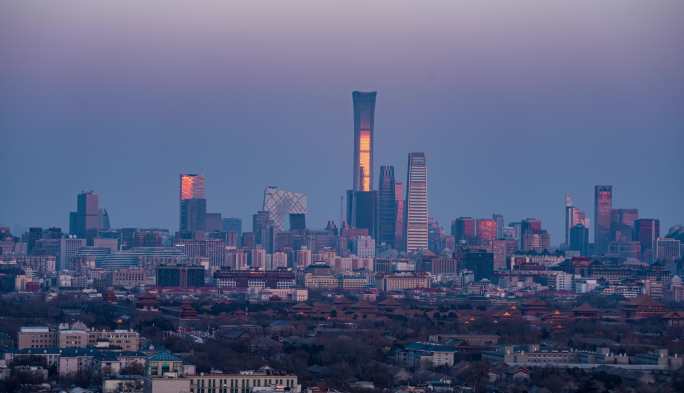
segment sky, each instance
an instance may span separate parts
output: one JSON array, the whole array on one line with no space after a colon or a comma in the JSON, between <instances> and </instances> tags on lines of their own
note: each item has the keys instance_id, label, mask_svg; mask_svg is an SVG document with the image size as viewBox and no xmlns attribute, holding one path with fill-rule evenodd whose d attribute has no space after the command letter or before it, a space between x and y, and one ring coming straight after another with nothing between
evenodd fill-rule
<instances>
[{"instance_id":1,"label":"sky","mask_svg":"<svg viewBox=\"0 0 684 393\"><path fill-rule=\"evenodd\" d=\"M115 227L163 227L175 230L178 225L178 174L184 172L205 174L209 211L242 218L249 230L252 214L261 208L264 187L271 185L308 194L310 227L323 227L328 219L339 220L341 195L352 186L353 125L351 92L355 90L378 90L375 127L375 166L392 163L404 182L408 152L425 151L428 161L429 211L445 228L457 216L489 217L493 212L504 213L506 223L533 216L542 219L556 245L562 240L564 193L570 193L578 206L593 216L593 185L614 185L614 207L639 208L641 216L660 218L663 230L684 222L684 25L682 0L539 0L211 1L59 1L9 0L0 2L0 223L16 229L32 226L68 226L68 212L74 210L78 191L96 190Z\"/></svg>"}]
</instances>

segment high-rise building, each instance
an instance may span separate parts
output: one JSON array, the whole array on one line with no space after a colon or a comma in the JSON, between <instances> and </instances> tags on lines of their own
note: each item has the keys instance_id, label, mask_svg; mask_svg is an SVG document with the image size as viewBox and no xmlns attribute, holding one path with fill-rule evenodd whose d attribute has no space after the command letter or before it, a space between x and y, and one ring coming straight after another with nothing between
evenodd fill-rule
<instances>
[{"instance_id":1,"label":"high-rise building","mask_svg":"<svg viewBox=\"0 0 684 393\"><path fill-rule=\"evenodd\" d=\"M395 236L394 247L400 251L404 249L404 235L405 231L404 224L404 215L405 205L403 189L403 183L399 181L395 181L395 205L396 211L395 215L396 219L395 228Z\"/></svg>"},{"instance_id":2,"label":"high-rise building","mask_svg":"<svg viewBox=\"0 0 684 393\"><path fill-rule=\"evenodd\" d=\"M494 276L494 257L493 253L479 250L471 250L464 253L462 261L462 267L466 269L471 270L474 274L476 282L477 281L484 279L492 280Z\"/></svg>"},{"instance_id":3,"label":"high-rise building","mask_svg":"<svg viewBox=\"0 0 684 393\"><path fill-rule=\"evenodd\" d=\"M576 207L574 207L572 199L570 195L566 193L565 198L565 244L567 247L570 243L570 233L573 227L577 225L581 225L588 229L589 227L589 220L587 216L583 211Z\"/></svg>"},{"instance_id":4,"label":"high-rise building","mask_svg":"<svg viewBox=\"0 0 684 393\"><path fill-rule=\"evenodd\" d=\"M534 218L527 218L521 222L520 231L521 236L520 241L520 248L524 251L542 252L550 249L550 235L547 231L542 229L542 224L541 220Z\"/></svg>"},{"instance_id":5,"label":"high-rise building","mask_svg":"<svg viewBox=\"0 0 684 393\"><path fill-rule=\"evenodd\" d=\"M72 268L72 258L77 254L78 250L86 246L86 240L77 238L64 238L59 240L59 258L57 261L58 266L58 270L68 270Z\"/></svg>"},{"instance_id":6,"label":"high-rise building","mask_svg":"<svg viewBox=\"0 0 684 393\"><path fill-rule=\"evenodd\" d=\"M374 118L375 112L376 92L364 92L354 91L352 95L353 99L354 119L354 150L353 191L371 191L373 184L373 157L374 135Z\"/></svg>"},{"instance_id":7,"label":"high-rise building","mask_svg":"<svg viewBox=\"0 0 684 393\"><path fill-rule=\"evenodd\" d=\"M643 261L652 262L655 260L656 248L656 242L660 234L660 228L658 219L643 218L635 220L634 225L634 240L639 242L641 245L641 257Z\"/></svg>"},{"instance_id":8,"label":"high-rise building","mask_svg":"<svg viewBox=\"0 0 684 393\"><path fill-rule=\"evenodd\" d=\"M378 243L383 243L392 247L396 248L395 244L397 219L396 193L396 186L394 170L393 166L389 165L380 167L380 172L378 194Z\"/></svg>"},{"instance_id":9,"label":"high-rise building","mask_svg":"<svg viewBox=\"0 0 684 393\"><path fill-rule=\"evenodd\" d=\"M302 231L306 229L306 215L303 213L290 213L289 216L289 227L291 231L295 230L300 231Z\"/></svg>"},{"instance_id":10,"label":"high-rise building","mask_svg":"<svg viewBox=\"0 0 684 393\"><path fill-rule=\"evenodd\" d=\"M611 239L611 225L612 203L612 186L608 185L595 185L594 206L594 236L595 250L599 253L604 253L606 252Z\"/></svg>"},{"instance_id":11,"label":"high-rise building","mask_svg":"<svg viewBox=\"0 0 684 393\"><path fill-rule=\"evenodd\" d=\"M101 229L102 219L102 213L99 207L99 196L93 191L79 193L77 199L77 212L70 212L70 234L74 235L78 237L91 239L97 236L97 232Z\"/></svg>"},{"instance_id":12,"label":"high-rise building","mask_svg":"<svg viewBox=\"0 0 684 393\"><path fill-rule=\"evenodd\" d=\"M206 213L205 218L205 229L207 232L222 231L223 227L223 221L220 213Z\"/></svg>"},{"instance_id":13,"label":"high-rise building","mask_svg":"<svg viewBox=\"0 0 684 393\"><path fill-rule=\"evenodd\" d=\"M347 221L353 228L366 229L369 235L375 238L377 237L377 211L378 195L376 191L359 191L347 190Z\"/></svg>"},{"instance_id":14,"label":"high-rise building","mask_svg":"<svg viewBox=\"0 0 684 393\"><path fill-rule=\"evenodd\" d=\"M204 176L196 174L180 174L180 200L199 199L205 199L205 180Z\"/></svg>"},{"instance_id":15,"label":"high-rise building","mask_svg":"<svg viewBox=\"0 0 684 393\"><path fill-rule=\"evenodd\" d=\"M100 229L103 231L109 231L111 228L110 218L107 210L102 208L101 210L100 208Z\"/></svg>"},{"instance_id":16,"label":"high-rise building","mask_svg":"<svg viewBox=\"0 0 684 393\"><path fill-rule=\"evenodd\" d=\"M680 240L672 238L658 238L656 244L657 244L656 253L656 259L660 261L672 261L677 260L681 258L681 244Z\"/></svg>"},{"instance_id":17,"label":"high-rise building","mask_svg":"<svg viewBox=\"0 0 684 393\"><path fill-rule=\"evenodd\" d=\"M477 241L481 244L490 242L496 239L497 235L497 227L495 219L477 219L477 226L476 232Z\"/></svg>"},{"instance_id":18,"label":"high-rise building","mask_svg":"<svg viewBox=\"0 0 684 393\"><path fill-rule=\"evenodd\" d=\"M273 186L267 186L264 192L263 210L269 212L271 221L273 220L274 228L277 232L286 231L288 220L290 214L307 214L307 198L305 194L283 190Z\"/></svg>"},{"instance_id":19,"label":"high-rise building","mask_svg":"<svg viewBox=\"0 0 684 393\"><path fill-rule=\"evenodd\" d=\"M581 256L585 256L588 254L589 236L589 232L588 228L581 224L577 224L570 230L569 239L569 250L573 250L579 252Z\"/></svg>"},{"instance_id":20,"label":"high-rise building","mask_svg":"<svg viewBox=\"0 0 684 393\"><path fill-rule=\"evenodd\" d=\"M242 220L239 218L230 217L232 218L223 218L223 231L226 232L236 232L239 237L242 233Z\"/></svg>"},{"instance_id":21,"label":"high-rise building","mask_svg":"<svg viewBox=\"0 0 684 393\"><path fill-rule=\"evenodd\" d=\"M265 248L267 252L273 252L273 249L275 241L275 233L276 233L274 221L272 220L268 211L259 211L253 215L253 231L255 235L255 240L257 245L261 245Z\"/></svg>"},{"instance_id":22,"label":"high-rise building","mask_svg":"<svg viewBox=\"0 0 684 393\"><path fill-rule=\"evenodd\" d=\"M415 251L428 249L428 204L427 173L426 158L424 153L418 152L409 153L408 164L406 194L406 211L405 215L406 235L406 251L410 253Z\"/></svg>"},{"instance_id":23,"label":"high-rise building","mask_svg":"<svg viewBox=\"0 0 684 393\"><path fill-rule=\"evenodd\" d=\"M474 218L470 217L460 217L452 221L451 229L451 233L454 237L457 242L465 242L469 244L473 244L476 239L476 222Z\"/></svg>"},{"instance_id":24,"label":"high-rise building","mask_svg":"<svg viewBox=\"0 0 684 393\"><path fill-rule=\"evenodd\" d=\"M638 209L612 209L611 214L611 240L617 242L627 242L632 241L634 234L634 223L639 217Z\"/></svg>"},{"instance_id":25,"label":"high-rise building","mask_svg":"<svg viewBox=\"0 0 684 393\"><path fill-rule=\"evenodd\" d=\"M496 239L504 239L504 237L503 230L505 225L504 222L504 218L502 214L493 213L492 218L496 224Z\"/></svg>"},{"instance_id":26,"label":"high-rise building","mask_svg":"<svg viewBox=\"0 0 684 393\"><path fill-rule=\"evenodd\" d=\"M180 221L179 230L182 232L187 232L204 231L206 228L206 212L205 185L205 180L203 176L196 174L180 174L180 191L179 195L180 201Z\"/></svg>"},{"instance_id":27,"label":"high-rise building","mask_svg":"<svg viewBox=\"0 0 684 393\"><path fill-rule=\"evenodd\" d=\"M226 244L229 246L237 247L241 245L242 227L242 220L239 218L230 217L232 218L223 218L223 230L226 234Z\"/></svg>"}]
</instances>

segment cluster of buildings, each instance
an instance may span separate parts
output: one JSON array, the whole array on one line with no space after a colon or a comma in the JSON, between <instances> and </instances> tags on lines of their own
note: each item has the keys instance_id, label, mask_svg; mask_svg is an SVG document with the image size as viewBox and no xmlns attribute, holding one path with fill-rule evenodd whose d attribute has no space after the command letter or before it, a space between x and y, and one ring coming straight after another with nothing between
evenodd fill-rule
<instances>
[{"instance_id":1,"label":"cluster of buildings","mask_svg":"<svg viewBox=\"0 0 684 393\"><path fill-rule=\"evenodd\" d=\"M54 368L59 378L68 378L84 373L93 373L102 376L102 392L165 393L211 392L216 393L227 391L242 393L301 392L297 376L264 367L258 370L227 373L216 371L209 373L197 373L194 365L189 364L170 352L142 348L138 332L124 330L109 331L88 329L81 321L70 324L63 324L55 328L47 327L22 327L17 336L17 346L2 353L0 360L0 380L8 378L13 368L21 368L23 363L35 363L39 359L41 366L34 365L27 369L37 381L48 381L48 369Z\"/></svg>"}]
</instances>

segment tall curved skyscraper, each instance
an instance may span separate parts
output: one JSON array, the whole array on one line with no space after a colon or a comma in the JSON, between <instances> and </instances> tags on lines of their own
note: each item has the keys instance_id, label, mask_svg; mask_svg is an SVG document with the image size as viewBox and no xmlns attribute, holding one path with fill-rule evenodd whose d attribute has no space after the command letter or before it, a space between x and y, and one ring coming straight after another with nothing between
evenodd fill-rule
<instances>
[{"instance_id":1,"label":"tall curved skyscraper","mask_svg":"<svg viewBox=\"0 0 684 393\"><path fill-rule=\"evenodd\" d=\"M373 157L374 135L374 115L376 98L377 92L364 92L354 91L352 95L353 97L354 121L354 165L353 174L354 176L353 191L371 191L373 186Z\"/></svg>"}]
</instances>

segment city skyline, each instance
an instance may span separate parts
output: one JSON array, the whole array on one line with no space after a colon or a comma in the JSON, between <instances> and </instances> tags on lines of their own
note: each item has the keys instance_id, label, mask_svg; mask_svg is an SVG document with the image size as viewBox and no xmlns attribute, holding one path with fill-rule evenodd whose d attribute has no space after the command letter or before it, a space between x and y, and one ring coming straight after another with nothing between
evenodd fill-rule
<instances>
[{"instance_id":1,"label":"city skyline","mask_svg":"<svg viewBox=\"0 0 684 393\"><path fill-rule=\"evenodd\" d=\"M591 224L587 227L593 244L596 237L595 223L596 207L592 205L592 214L586 214L587 208L582 209L574 205L573 199L570 199L571 206L567 204L569 199L569 195L567 192L564 197L565 205L557 207L561 211L559 220L562 221L558 233L550 231L552 241L551 245L555 247L563 245L566 241L565 237L567 227L568 209L581 217L580 222L587 219ZM198 173L180 173L180 187L176 186L179 191L179 200L181 211L181 221L183 217L184 204L193 199L197 200L197 198L184 197L184 190L189 190L189 187L193 187L188 182L184 182L184 178L191 177L200 179L200 193L204 198L199 199L206 205L211 198L207 197L205 193L205 187L206 177ZM491 220L486 213L481 216L460 216L446 217L442 219L435 217L428 210L428 217L438 222L445 231L449 232L453 222L461 218L469 218L476 221L487 220ZM231 214L231 211L225 212L221 210L216 214L239 218L244 222L249 222L252 220L253 212L259 210L263 207L264 196L269 189L276 190L280 187L274 186L266 186L264 191L261 196L261 202L255 204L254 208L251 212L239 214ZM513 217L503 214L503 225L515 224L530 218L541 220L545 227L553 227L557 226L555 222L551 221L546 221L542 218L530 214L517 217ZM68 230L74 223L69 221L74 219L76 212L71 212L69 217L66 220L66 225L51 225L43 223L39 223L35 225L16 225L11 228L13 229L19 228L23 233L33 226L46 227L60 227ZM611 215L619 214L625 211L637 210L637 216L642 207L638 209L628 209L616 207L614 202L608 212L608 231L612 230L610 222ZM174 230L183 230L179 225L167 227L153 223L147 225L138 226L142 228L162 228ZM613 189L611 185L594 185L594 205L596 204L596 189L608 187L611 193L611 202ZM78 195L95 194L98 200L102 194L94 190L89 191L81 191ZM662 225L663 235L671 228L681 224L675 222L673 225ZM663 219L659 217L648 217L644 216L640 218L645 220L668 221L668 218ZM124 223L120 225L118 224L111 226L114 228L123 228L136 226ZM107 223L109 223L109 214L107 210L101 209L100 214L106 214ZM327 218L327 222L330 221L337 222L338 217L332 216ZM311 224L307 225L312 228L323 228L324 225ZM393 169L394 165L386 165L380 165L380 172L382 176L382 167L387 166ZM307 200L307 195L304 193L294 193ZM431 194L429 191L427 194L429 206ZM404 199L400 202L406 203L406 195L401 195ZM206 207L203 207L204 214L215 214L206 212ZM309 212L307 208L307 222L309 222ZM397 179L396 183L401 186L402 182ZM377 188L382 184L378 183L373 188ZM376 203L380 203L381 199L377 199ZM381 175L379 182L383 181ZM406 233L403 234L404 242ZM380 198L378 194L374 198ZM497 213L491 213L494 215L500 215ZM498 211L496 208L491 211ZM379 221L380 216L376 217ZM177 212L178 206L175 207ZM503 211L506 209L499 209Z\"/></svg>"},{"instance_id":2,"label":"city skyline","mask_svg":"<svg viewBox=\"0 0 684 393\"><path fill-rule=\"evenodd\" d=\"M683 0L461 0L233 1L0 1L0 224L0 393L37 393L493 393L667 393L684 392L684 26Z\"/></svg>"},{"instance_id":3,"label":"city skyline","mask_svg":"<svg viewBox=\"0 0 684 393\"><path fill-rule=\"evenodd\" d=\"M507 220L539 217L559 244L564 235L563 194L572 193L577 207L593 216L593 186L599 184L613 184L615 206L639 207L642 217L660 217L663 230L684 221L681 147L684 142L680 68L683 28L676 17L683 7L679 1L662 1L659 8L632 1L608 1L601 13L590 1L572 2L572 12L565 6L525 1L516 9L474 3L437 2L425 7L377 2L361 17L345 6L332 13L313 3L303 15L277 4L265 18L273 23L250 26L244 22L261 11L251 6L236 9L216 5L194 10L193 19L172 1L166 8L179 31L157 23L153 7L144 7L132 17L125 6L95 7L82 1L79 16L50 4L41 9L41 23L33 23L34 7L30 1L10 5L1 17L2 37L11 37L16 45L0 39L0 52L5 53L0 93L0 130L5 138L0 150L0 174L11 194L0 208L0 217L6 226L68 226L63 210L71 208L73 195L84 188L98 191L114 225L177 227L176 175L186 171L206 175L211 209L249 222L265 186L272 184L309 195L310 227L320 227L339 214L339 198L350 185L349 160L353 146L351 90L376 91L374 169L391 164L403 180L407 151L426 151L431 167L430 213L445 227L458 216L489 217L494 210ZM298 27L312 24L321 28L315 38ZM265 45L244 45L246 34ZM48 168L57 168L69 176L56 176ZM125 20L129 29L125 35L118 30ZM547 22L555 18L565 21L559 26ZM410 50L402 43L415 41Z\"/></svg>"}]
</instances>

